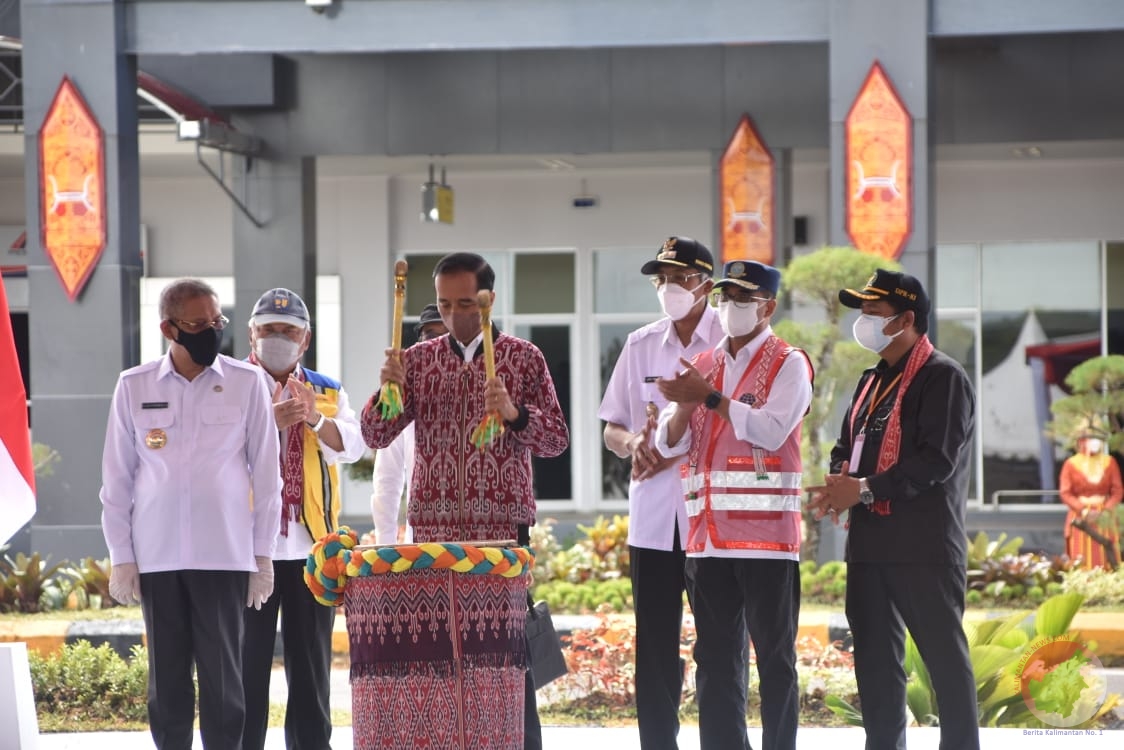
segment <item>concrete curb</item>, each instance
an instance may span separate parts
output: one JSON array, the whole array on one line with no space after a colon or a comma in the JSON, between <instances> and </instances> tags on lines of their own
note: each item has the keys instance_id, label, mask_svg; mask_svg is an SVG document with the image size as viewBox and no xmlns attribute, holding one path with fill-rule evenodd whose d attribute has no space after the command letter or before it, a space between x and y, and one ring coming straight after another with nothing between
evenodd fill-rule
<instances>
[{"instance_id":1,"label":"concrete curb","mask_svg":"<svg viewBox=\"0 0 1124 750\"><path fill-rule=\"evenodd\" d=\"M143 620L127 619L75 621L53 620L0 621L0 642L25 642L30 650L44 656L57 652L64 645L86 640L95 646L105 643L126 658L134 646L143 646L146 642ZM1096 644L1096 653L1103 658L1124 658L1124 613L1100 612L1078 612L1070 628ZM850 648L851 636L847 621L843 613L820 611L801 613L798 637L813 637L823 644L837 643L843 648ZM556 631L563 636L576 631L596 628L599 622L597 616L557 614L552 616ZM340 614L335 621L332 642L333 654L342 657L349 655L349 644L345 618ZM995 616L986 612L969 612L969 618L985 620ZM279 636L274 653L281 656L281 644Z\"/></svg>"}]
</instances>

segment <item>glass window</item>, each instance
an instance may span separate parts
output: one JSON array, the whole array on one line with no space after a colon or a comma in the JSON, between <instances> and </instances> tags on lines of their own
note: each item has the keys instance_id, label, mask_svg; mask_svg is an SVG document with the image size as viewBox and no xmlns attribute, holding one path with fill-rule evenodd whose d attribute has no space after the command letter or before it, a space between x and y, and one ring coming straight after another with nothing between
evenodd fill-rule
<instances>
[{"instance_id":1,"label":"glass window","mask_svg":"<svg viewBox=\"0 0 1124 750\"><path fill-rule=\"evenodd\" d=\"M1106 270L1106 288L1108 346L1107 350L1109 354L1124 354L1124 243L1106 243L1106 256L1105 260Z\"/></svg>"},{"instance_id":2,"label":"glass window","mask_svg":"<svg viewBox=\"0 0 1124 750\"><path fill-rule=\"evenodd\" d=\"M936 325L936 334L940 349L963 367L978 392L978 383L976 379L976 342L977 316L974 311L959 315L939 315ZM971 450L971 467L968 490L968 499L980 499L978 480L978 445L980 437L977 431ZM979 406L977 402L977 424L979 419Z\"/></svg>"},{"instance_id":3,"label":"glass window","mask_svg":"<svg viewBox=\"0 0 1124 750\"><path fill-rule=\"evenodd\" d=\"M979 278L978 247L974 244L962 245L939 245L936 254L936 286L933 296L939 308L975 308L978 303L977 283Z\"/></svg>"},{"instance_id":4,"label":"glass window","mask_svg":"<svg viewBox=\"0 0 1124 750\"><path fill-rule=\"evenodd\" d=\"M629 333L640 326L632 324L602 324L599 328L600 354L600 388L599 393L603 395ZM602 489L603 497L607 499L626 499L628 495L631 462L618 457L601 442Z\"/></svg>"},{"instance_id":5,"label":"glass window","mask_svg":"<svg viewBox=\"0 0 1124 750\"><path fill-rule=\"evenodd\" d=\"M594 310L598 313L617 313L632 312L660 314L658 299L651 286L639 272L643 264L656 256L652 248L614 248L594 251Z\"/></svg>"},{"instance_id":6,"label":"glass window","mask_svg":"<svg viewBox=\"0 0 1124 750\"><path fill-rule=\"evenodd\" d=\"M574 313L575 269L574 254L570 252L560 253L524 253L515 255L514 303L515 313Z\"/></svg>"},{"instance_id":7,"label":"glass window","mask_svg":"<svg viewBox=\"0 0 1124 750\"><path fill-rule=\"evenodd\" d=\"M1047 382L1044 371L1032 361L1036 356L1087 342L1094 354L1099 350L1101 285L1099 244L1092 242L1054 242L1046 243L1009 243L981 245L981 382L979 388L979 439L982 443L984 473L983 497L988 500L1000 489L1008 502L1039 502L1042 497L1035 490L1056 488L1056 453L1051 443L1043 437L1044 424L1050 417L1048 404L1060 394L1055 383Z\"/></svg>"},{"instance_id":8,"label":"glass window","mask_svg":"<svg viewBox=\"0 0 1124 750\"><path fill-rule=\"evenodd\" d=\"M516 325L514 335L532 342L543 352L557 395L561 409L572 435L574 425L571 414L571 383L570 325ZM569 447L555 458L533 458L535 497L540 500L567 500L573 498L572 481L572 453Z\"/></svg>"},{"instance_id":9,"label":"glass window","mask_svg":"<svg viewBox=\"0 0 1124 750\"><path fill-rule=\"evenodd\" d=\"M448 253L443 252L434 254L409 254L404 257L408 264L405 306L405 316L419 317L423 306L436 302L433 277L433 271L438 261ZM507 255L492 253L479 253L491 266L496 275L497 292L502 289L507 271ZM502 316L507 308L504 294L497 293L492 317ZM393 295L393 264L389 270L385 288L388 295ZM388 296L388 305L392 303L392 299Z\"/></svg>"},{"instance_id":10,"label":"glass window","mask_svg":"<svg viewBox=\"0 0 1124 750\"><path fill-rule=\"evenodd\" d=\"M437 262L444 255L438 254L431 255L408 255L404 258L408 264L405 305L405 314L416 318L421 312L425 305L435 301L433 277L433 270ZM392 265L385 291L389 295L393 294L394 285L393 276L394 271Z\"/></svg>"},{"instance_id":11,"label":"glass window","mask_svg":"<svg viewBox=\"0 0 1124 750\"><path fill-rule=\"evenodd\" d=\"M1100 305L1100 263L1098 243L1092 242L1018 243L986 244L982 246L983 309L994 311L1025 310L1032 307L1038 310L1098 310Z\"/></svg>"}]
</instances>

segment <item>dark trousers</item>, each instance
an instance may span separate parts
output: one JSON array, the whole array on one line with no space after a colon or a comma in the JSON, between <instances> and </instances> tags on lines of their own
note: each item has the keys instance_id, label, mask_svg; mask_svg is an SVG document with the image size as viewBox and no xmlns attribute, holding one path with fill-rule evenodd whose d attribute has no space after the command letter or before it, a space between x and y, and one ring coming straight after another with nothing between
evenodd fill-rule
<instances>
[{"instance_id":1,"label":"dark trousers","mask_svg":"<svg viewBox=\"0 0 1124 750\"><path fill-rule=\"evenodd\" d=\"M285 737L287 750L329 750L331 733L330 692L331 646L335 609L317 603L303 579L305 561L297 560L274 560L274 592L260 610L244 608L245 636L242 651L246 722L242 745L243 750L262 750L265 745L269 708L269 692L278 617L280 612L284 662L288 691L285 719Z\"/></svg>"},{"instance_id":2,"label":"dark trousers","mask_svg":"<svg viewBox=\"0 0 1124 750\"><path fill-rule=\"evenodd\" d=\"M249 573L242 571L200 571L193 570L141 574L140 579L142 609L147 639L149 675L148 682L148 712L151 733L157 750L192 750L195 709L195 690L191 675L194 666L199 686L199 724L202 743L209 750L233 750L241 745L245 711L242 687L241 646Z\"/></svg>"},{"instance_id":3,"label":"dark trousers","mask_svg":"<svg viewBox=\"0 0 1124 750\"><path fill-rule=\"evenodd\" d=\"M962 623L966 574L963 568L938 565L897 565L849 563L847 574L846 612L853 636L856 679L861 702L867 750L904 750L906 746L906 676L903 666L906 627L910 631L927 668L937 697L941 732L940 750L979 750L976 686Z\"/></svg>"},{"instance_id":4,"label":"dark trousers","mask_svg":"<svg viewBox=\"0 0 1124 750\"><path fill-rule=\"evenodd\" d=\"M680 652L684 588L684 555L676 532L673 551L651 549L629 546L629 559L636 628L635 678L637 714L641 749L646 750L676 750L683 676Z\"/></svg>"},{"instance_id":5,"label":"dark trousers","mask_svg":"<svg viewBox=\"0 0 1124 750\"><path fill-rule=\"evenodd\" d=\"M524 750L542 750L542 741L541 726L537 711L537 701L532 674L528 666L525 677L524 714Z\"/></svg>"},{"instance_id":6,"label":"dark trousers","mask_svg":"<svg viewBox=\"0 0 1124 750\"><path fill-rule=\"evenodd\" d=\"M755 649L760 686L764 750L794 750L799 712L799 694L795 664L800 592L798 563L787 560L688 557L685 564L687 587L695 618L697 639L694 651L699 712L700 750L750 750L746 727L748 668L747 631Z\"/></svg>"},{"instance_id":7,"label":"dark trousers","mask_svg":"<svg viewBox=\"0 0 1124 750\"><path fill-rule=\"evenodd\" d=\"M524 713L524 750L542 750L541 726L537 711L537 703L534 682L530 667L530 649L529 647L525 649L528 656L528 665L525 674ZM529 525L517 525L516 538L519 545L526 546L530 545ZM531 605L530 598L527 605Z\"/></svg>"}]
</instances>

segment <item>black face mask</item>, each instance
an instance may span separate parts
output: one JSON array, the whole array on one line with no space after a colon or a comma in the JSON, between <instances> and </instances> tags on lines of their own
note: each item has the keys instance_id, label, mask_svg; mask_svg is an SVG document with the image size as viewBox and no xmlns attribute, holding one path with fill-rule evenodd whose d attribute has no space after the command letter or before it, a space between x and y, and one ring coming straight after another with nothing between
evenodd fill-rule
<instances>
[{"instance_id":1,"label":"black face mask","mask_svg":"<svg viewBox=\"0 0 1124 750\"><path fill-rule=\"evenodd\" d=\"M187 350L193 362L204 367L209 367L216 359L221 346L223 334L222 330L209 327L197 333L189 333L181 329L173 323L179 333L177 341Z\"/></svg>"}]
</instances>

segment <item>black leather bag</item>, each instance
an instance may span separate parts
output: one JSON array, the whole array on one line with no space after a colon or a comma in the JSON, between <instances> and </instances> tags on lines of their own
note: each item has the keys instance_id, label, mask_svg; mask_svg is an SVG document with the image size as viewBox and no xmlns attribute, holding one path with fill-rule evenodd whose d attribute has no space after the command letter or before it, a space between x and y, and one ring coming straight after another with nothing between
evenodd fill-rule
<instances>
[{"instance_id":1,"label":"black leather bag","mask_svg":"<svg viewBox=\"0 0 1124 750\"><path fill-rule=\"evenodd\" d=\"M529 612L526 621L526 635L529 661L535 688L541 688L568 672L559 636L555 630L548 605L544 600L534 605L528 597Z\"/></svg>"}]
</instances>

